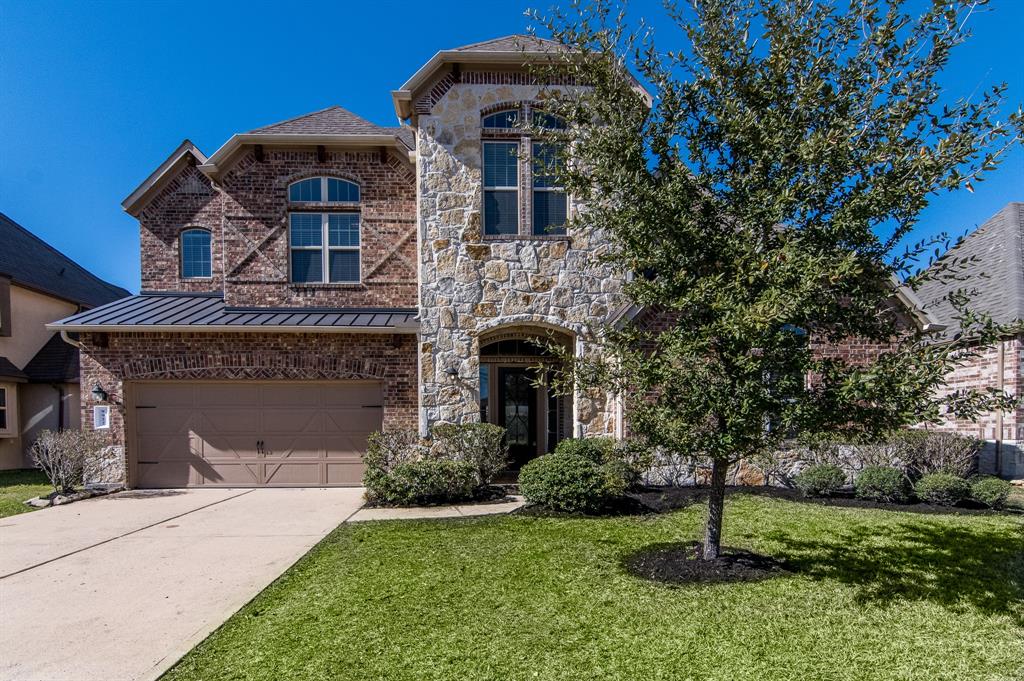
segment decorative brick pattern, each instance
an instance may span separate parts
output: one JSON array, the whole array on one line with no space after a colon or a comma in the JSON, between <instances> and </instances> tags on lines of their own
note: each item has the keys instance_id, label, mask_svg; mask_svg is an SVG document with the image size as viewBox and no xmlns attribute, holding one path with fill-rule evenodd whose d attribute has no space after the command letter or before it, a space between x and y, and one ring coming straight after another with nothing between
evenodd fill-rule
<instances>
[{"instance_id":1,"label":"decorative brick pattern","mask_svg":"<svg viewBox=\"0 0 1024 681\"><path fill-rule=\"evenodd\" d=\"M222 194L214 188L210 180L193 166L188 166L162 190L140 214L141 277L142 289L148 291L212 292L223 290L224 252L221 232ZM189 227L201 227L211 231L212 265L212 277L207 279L183 279L180 275L180 233Z\"/></svg>"},{"instance_id":2,"label":"decorative brick pattern","mask_svg":"<svg viewBox=\"0 0 1024 681\"><path fill-rule=\"evenodd\" d=\"M119 403L123 403L125 383L134 380L321 380L373 379L382 381L384 393L384 425L386 429L415 428L417 424L417 390L416 341L413 335L362 334L156 333L118 333L114 334L84 334L81 367L83 427L91 430L93 401L88 391L97 383ZM91 483L124 482L126 447L125 414L122 407L112 409L110 429L101 431L121 462L120 466L105 461L92 469L103 471L104 479L93 479Z\"/></svg>"},{"instance_id":3,"label":"decorative brick pattern","mask_svg":"<svg viewBox=\"0 0 1024 681\"><path fill-rule=\"evenodd\" d=\"M260 163L251 152L240 157L216 187L193 166L182 171L140 215L144 290L181 291L224 291L227 305L241 307L415 307L416 301L415 178L411 165L389 150L358 151L328 151L324 163L319 163L314 149L268 150ZM288 215L287 188L290 183L303 178L324 175L355 181L360 187L361 284L294 284L289 281ZM213 278L189 281L180 277L178 238L183 228L206 227L213 234Z\"/></svg>"}]
</instances>

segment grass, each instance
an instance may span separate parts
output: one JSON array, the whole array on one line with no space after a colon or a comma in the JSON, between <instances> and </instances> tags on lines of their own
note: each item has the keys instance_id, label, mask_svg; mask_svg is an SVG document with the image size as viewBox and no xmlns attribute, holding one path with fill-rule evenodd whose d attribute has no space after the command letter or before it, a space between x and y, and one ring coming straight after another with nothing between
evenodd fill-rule
<instances>
[{"instance_id":1,"label":"grass","mask_svg":"<svg viewBox=\"0 0 1024 681\"><path fill-rule=\"evenodd\" d=\"M1024 510L1024 488L1014 486L1007 501L1007 508Z\"/></svg>"},{"instance_id":2,"label":"grass","mask_svg":"<svg viewBox=\"0 0 1024 681\"><path fill-rule=\"evenodd\" d=\"M41 471L30 469L22 470L8 470L0 471L0 518L34 510L37 510L22 503L31 498L42 495L49 494L53 489L46 477Z\"/></svg>"},{"instance_id":3,"label":"grass","mask_svg":"<svg viewBox=\"0 0 1024 681\"><path fill-rule=\"evenodd\" d=\"M1024 519L1008 515L933 515L819 506L737 493L728 499L725 542L785 559L796 569L793 575L757 583L672 587L642 581L622 571L623 557L651 544L691 540L699 534L703 508L696 506L658 516L597 519L514 516L456 520L388 522L342 526L168 672L169 681L285 679L537 679L906 680L1021 679L1024 672Z\"/></svg>"}]
</instances>

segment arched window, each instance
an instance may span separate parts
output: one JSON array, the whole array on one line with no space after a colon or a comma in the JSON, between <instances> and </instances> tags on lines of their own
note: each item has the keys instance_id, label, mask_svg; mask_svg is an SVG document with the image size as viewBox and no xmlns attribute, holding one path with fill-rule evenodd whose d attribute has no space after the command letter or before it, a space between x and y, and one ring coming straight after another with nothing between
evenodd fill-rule
<instances>
[{"instance_id":1,"label":"arched window","mask_svg":"<svg viewBox=\"0 0 1024 681\"><path fill-rule=\"evenodd\" d=\"M292 210L289 214L290 280L297 283L358 283L360 279L360 215L359 211L360 189L355 183L342 179L327 177L317 177L297 181L289 186L288 195ZM315 206L318 210L308 210Z\"/></svg>"},{"instance_id":2,"label":"arched window","mask_svg":"<svg viewBox=\"0 0 1024 681\"><path fill-rule=\"evenodd\" d=\"M518 127L520 113L518 109L509 109L486 115L482 120L482 127L486 129L509 129Z\"/></svg>"},{"instance_id":3,"label":"arched window","mask_svg":"<svg viewBox=\"0 0 1024 681\"><path fill-rule=\"evenodd\" d=\"M183 231L180 236L181 275L184 279L201 278L210 278L212 274L212 246L211 231L201 228L191 228Z\"/></svg>"},{"instance_id":4,"label":"arched window","mask_svg":"<svg viewBox=\"0 0 1024 681\"><path fill-rule=\"evenodd\" d=\"M562 146L556 138L556 132L567 129L566 121L557 115L524 104L520 107L502 110L482 116L483 231L485 236L498 237L529 235L541 237L565 235L568 216L568 196L559 179L562 160ZM519 124L525 119L533 125L528 129Z\"/></svg>"}]
</instances>

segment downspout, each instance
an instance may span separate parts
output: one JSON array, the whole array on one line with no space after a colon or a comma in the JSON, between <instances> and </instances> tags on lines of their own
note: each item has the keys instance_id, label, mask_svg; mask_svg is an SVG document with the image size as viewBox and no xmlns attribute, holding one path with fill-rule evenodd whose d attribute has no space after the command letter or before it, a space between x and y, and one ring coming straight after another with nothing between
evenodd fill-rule
<instances>
[{"instance_id":1,"label":"downspout","mask_svg":"<svg viewBox=\"0 0 1024 681\"><path fill-rule=\"evenodd\" d=\"M995 473L997 476L1001 475L1001 462L1003 431L1003 412L1000 408L996 414L995 462ZM1000 392L1003 392L1005 384L1005 340L1000 340L997 351L997 387Z\"/></svg>"},{"instance_id":2,"label":"downspout","mask_svg":"<svg viewBox=\"0 0 1024 681\"><path fill-rule=\"evenodd\" d=\"M61 339L65 342L80 350L84 350L86 349L83 343L74 339L70 338L67 331L61 328L60 332Z\"/></svg>"}]
</instances>

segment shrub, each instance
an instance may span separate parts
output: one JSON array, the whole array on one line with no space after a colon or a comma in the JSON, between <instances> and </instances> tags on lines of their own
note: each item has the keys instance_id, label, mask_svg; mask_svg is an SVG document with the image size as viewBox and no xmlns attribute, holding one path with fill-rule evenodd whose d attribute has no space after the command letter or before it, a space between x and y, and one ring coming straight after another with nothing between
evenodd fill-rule
<instances>
[{"instance_id":1,"label":"shrub","mask_svg":"<svg viewBox=\"0 0 1024 681\"><path fill-rule=\"evenodd\" d=\"M400 463L388 472L377 469L369 469L364 477L368 499L379 504L403 506L441 504L472 499L477 486L476 470L470 462L438 459L425 459Z\"/></svg>"},{"instance_id":2,"label":"shrub","mask_svg":"<svg viewBox=\"0 0 1024 681\"><path fill-rule=\"evenodd\" d=\"M608 437L593 437L589 438L572 438L559 441L554 453L560 455L582 456L599 465L607 462L613 455L615 447L615 439Z\"/></svg>"},{"instance_id":3,"label":"shrub","mask_svg":"<svg viewBox=\"0 0 1024 681\"><path fill-rule=\"evenodd\" d=\"M45 474L57 493L68 493L83 482L83 473L87 461L96 456L105 444L102 437L95 432L69 429L55 432L48 430L41 431L30 451L33 460Z\"/></svg>"},{"instance_id":4,"label":"shrub","mask_svg":"<svg viewBox=\"0 0 1024 681\"><path fill-rule=\"evenodd\" d=\"M625 490L625 486L616 474L583 455L572 453L556 453L539 457L527 463L520 472L519 481L520 490L527 500L555 510L570 512L597 512Z\"/></svg>"},{"instance_id":5,"label":"shrub","mask_svg":"<svg viewBox=\"0 0 1024 681\"><path fill-rule=\"evenodd\" d=\"M834 464L815 464L806 468L796 475L794 479L794 484L805 496L828 496L833 494L843 487L846 481L846 475L840 467Z\"/></svg>"},{"instance_id":6,"label":"shrub","mask_svg":"<svg viewBox=\"0 0 1024 681\"><path fill-rule=\"evenodd\" d=\"M970 480L970 494L973 499L994 509L1004 509L1013 486L1007 481L993 476L976 476Z\"/></svg>"},{"instance_id":7,"label":"shrub","mask_svg":"<svg viewBox=\"0 0 1024 681\"><path fill-rule=\"evenodd\" d=\"M554 453L560 455L581 456L605 468L608 474L618 478L615 484L622 484L627 490L640 484L645 473L649 471L653 463L653 458L649 448L637 439L618 441L610 437L591 437L589 438L575 438L563 440L557 445Z\"/></svg>"},{"instance_id":8,"label":"shrub","mask_svg":"<svg viewBox=\"0 0 1024 681\"><path fill-rule=\"evenodd\" d=\"M389 472L396 466L402 463L420 460L427 454L427 449L416 431L412 430L390 430L374 432L368 438L367 452L363 459L368 471L375 469L385 472Z\"/></svg>"},{"instance_id":9,"label":"shrub","mask_svg":"<svg viewBox=\"0 0 1024 681\"><path fill-rule=\"evenodd\" d=\"M505 429L494 424L482 423L469 423L460 425L444 424L435 426L432 431L434 442L433 456L443 459L469 462L474 468L479 486L487 485L501 472L507 468L509 463L508 448Z\"/></svg>"},{"instance_id":10,"label":"shrub","mask_svg":"<svg viewBox=\"0 0 1024 681\"><path fill-rule=\"evenodd\" d=\"M928 431L904 431L922 433L919 446L911 451L907 461L908 472L915 477L924 476L933 473L946 473L962 478L967 478L975 471L979 454L984 444L980 439L955 433L947 433Z\"/></svg>"},{"instance_id":11,"label":"shrub","mask_svg":"<svg viewBox=\"0 0 1024 681\"><path fill-rule=\"evenodd\" d=\"M903 472L896 468L883 466L870 466L863 469L854 481L855 494L859 498L875 501L899 503L905 503L909 498L907 480Z\"/></svg>"},{"instance_id":12,"label":"shrub","mask_svg":"<svg viewBox=\"0 0 1024 681\"><path fill-rule=\"evenodd\" d=\"M931 473L922 477L915 485L915 492L919 499L926 502L939 505L952 506L968 498L971 492L970 484L964 479L948 473Z\"/></svg>"}]
</instances>

